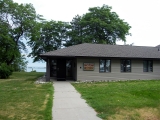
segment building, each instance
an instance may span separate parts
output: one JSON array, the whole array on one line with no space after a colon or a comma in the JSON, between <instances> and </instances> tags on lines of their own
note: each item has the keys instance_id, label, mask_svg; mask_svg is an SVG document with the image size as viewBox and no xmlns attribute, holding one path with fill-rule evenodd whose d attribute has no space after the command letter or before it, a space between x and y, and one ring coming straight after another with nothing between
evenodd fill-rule
<instances>
[{"instance_id":1,"label":"building","mask_svg":"<svg viewBox=\"0 0 160 120\"><path fill-rule=\"evenodd\" d=\"M96 44L85 43L83 44L75 45L70 47L57 50L45 53L40 55L42 59L46 60L46 81L49 81L51 76L52 77L58 80L73 80L77 81L92 80L96 81L97 80L126 80L149 79L160 79L160 50L159 46L155 47L136 46L120 45L116 45Z\"/></svg>"}]
</instances>

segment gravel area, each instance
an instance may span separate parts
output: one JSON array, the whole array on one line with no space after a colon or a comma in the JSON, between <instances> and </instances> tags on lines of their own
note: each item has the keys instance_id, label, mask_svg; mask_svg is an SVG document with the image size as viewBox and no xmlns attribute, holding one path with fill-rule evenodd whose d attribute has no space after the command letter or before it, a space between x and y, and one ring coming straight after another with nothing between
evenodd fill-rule
<instances>
[{"instance_id":1,"label":"gravel area","mask_svg":"<svg viewBox=\"0 0 160 120\"><path fill-rule=\"evenodd\" d=\"M47 82L46 81L46 76L45 75L41 77L36 80L35 83L38 84L49 83ZM50 81L51 82L52 82L56 79L51 78Z\"/></svg>"},{"instance_id":2,"label":"gravel area","mask_svg":"<svg viewBox=\"0 0 160 120\"><path fill-rule=\"evenodd\" d=\"M43 77L38 78L36 82L34 83L39 84L48 83L46 81L46 77L45 76L41 76Z\"/></svg>"}]
</instances>

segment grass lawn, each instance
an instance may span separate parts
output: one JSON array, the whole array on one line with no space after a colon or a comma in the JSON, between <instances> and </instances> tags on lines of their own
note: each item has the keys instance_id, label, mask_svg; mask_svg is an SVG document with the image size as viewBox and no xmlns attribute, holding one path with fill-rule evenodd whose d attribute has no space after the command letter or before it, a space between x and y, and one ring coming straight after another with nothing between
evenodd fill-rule
<instances>
[{"instance_id":1,"label":"grass lawn","mask_svg":"<svg viewBox=\"0 0 160 120\"><path fill-rule=\"evenodd\" d=\"M51 110L52 110L53 91L53 87L51 83L43 84L35 84L34 81L39 77L43 75L44 75L44 73L30 72L31 73L23 72L14 72L12 76L11 75L9 79L0 79L0 120L51 120L52 118Z\"/></svg>"},{"instance_id":2,"label":"grass lawn","mask_svg":"<svg viewBox=\"0 0 160 120\"><path fill-rule=\"evenodd\" d=\"M72 84L81 94L84 99L86 99L87 103L94 108L97 112L99 117L103 119L110 120L160 120L160 80L154 80L152 81L139 81L111 82L83 83L74 83Z\"/></svg>"}]
</instances>

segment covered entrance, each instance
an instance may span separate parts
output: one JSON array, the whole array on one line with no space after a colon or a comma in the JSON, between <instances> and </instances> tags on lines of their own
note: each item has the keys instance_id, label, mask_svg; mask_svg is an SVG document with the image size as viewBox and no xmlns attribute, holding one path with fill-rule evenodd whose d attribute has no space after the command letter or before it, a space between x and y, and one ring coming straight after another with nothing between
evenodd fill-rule
<instances>
[{"instance_id":1,"label":"covered entrance","mask_svg":"<svg viewBox=\"0 0 160 120\"><path fill-rule=\"evenodd\" d=\"M75 60L73 59L62 58L59 58L55 59L50 59L50 65L47 66L50 67L49 74L50 72L50 77L56 79L58 81L74 80L75 80L76 68L75 64Z\"/></svg>"},{"instance_id":2,"label":"covered entrance","mask_svg":"<svg viewBox=\"0 0 160 120\"><path fill-rule=\"evenodd\" d=\"M62 80L66 80L66 60L64 59L58 59L57 62L57 80L60 80L58 81Z\"/></svg>"}]
</instances>

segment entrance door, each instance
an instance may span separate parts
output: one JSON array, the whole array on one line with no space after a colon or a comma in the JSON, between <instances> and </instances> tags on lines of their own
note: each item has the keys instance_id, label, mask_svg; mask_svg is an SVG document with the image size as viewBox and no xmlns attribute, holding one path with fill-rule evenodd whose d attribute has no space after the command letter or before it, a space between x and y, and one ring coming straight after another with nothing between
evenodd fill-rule
<instances>
[{"instance_id":1,"label":"entrance door","mask_svg":"<svg viewBox=\"0 0 160 120\"><path fill-rule=\"evenodd\" d=\"M68 80L72 80L73 78L73 60L66 60L66 79Z\"/></svg>"},{"instance_id":2,"label":"entrance door","mask_svg":"<svg viewBox=\"0 0 160 120\"><path fill-rule=\"evenodd\" d=\"M58 59L57 62L57 80L59 81L63 80L61 81L66 80L66 60L64 59Z\"/></svg>"}]
</instances>

